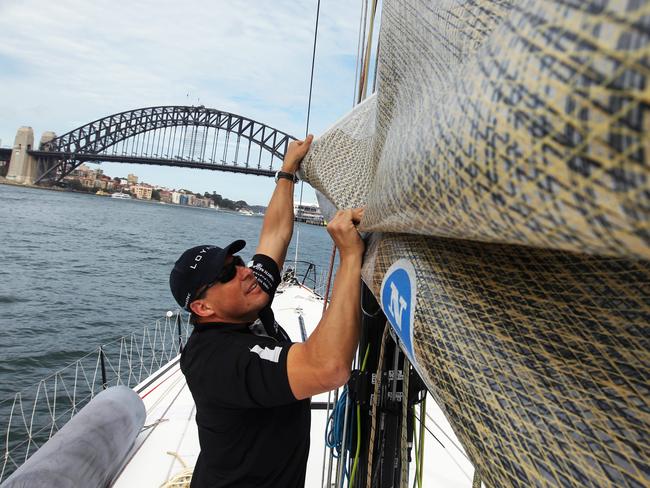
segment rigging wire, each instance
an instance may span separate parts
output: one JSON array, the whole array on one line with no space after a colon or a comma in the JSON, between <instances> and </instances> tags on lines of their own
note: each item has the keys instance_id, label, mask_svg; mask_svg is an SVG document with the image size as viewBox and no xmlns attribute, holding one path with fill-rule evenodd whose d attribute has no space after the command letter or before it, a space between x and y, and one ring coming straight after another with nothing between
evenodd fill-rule
<instances>
[{"instance_id":1,"label":"rigging wire","mask_svg":"<svg viewBox=\"0 0 650 488\"><path fill-rule=\"evenodd\" d=\"M309 132L309 127L311 106L313 85L315 63L315 59L317 43L318 28L320 11L320 0L318 0L317 4L317 8L315 26L313 46L312 58L310 79L310 83L308 101L307 117L306 124L305 136L306 138Z\"/></svg>"},{"instance_id":2,"label":"rigging wire","mask_svg":"<svg viewBox=\"0 0 650 488\"><path fill-rule=\"evenodd\" d=\"M440 444L453 462L463 474L467 479L471 481L472 479L471 477L454 457L450 452L440 440L431 430L425 423L424 426L425 430ZM420 421L421 419L416 414L415 416L416 420ZM427 418L430 418L428 414L426 414ZM444 435L444 430L443 433Z\"/></svg>"},{"instance_id":3,"label":"rigging wire","mask_svg":"<svg viewBox=\"0 0 650 488\"><path fill-rule=\"evenodd\" d=\"M312 98L316 51L319 19L320 13L320 0L318 0L315 24L312 57L310 79L307 111L305 135L305 139L309 133L309 128L311 108ZM294 270L297 270L298 253L300 238L300 227L298 224L297 228L295 253L294 260ZM302 205L304 184L303 180L301 177L300 186L299 211Z\"/></svg>"},{"instance_id":4,"label":"rigging wire","mask_svg":"<svg viewBox=\"0 0 650 488\"><path fill-rule=\"evenodd\" d=\"M367 42L365 47L365 51L363 59L363 64L358 93L358 102L362 101L366 97L368 81L368 74L370 63L375 16L377 8L377 0L373 0L368 32Z\"/></svg>"},{"instance_id":5,"label":"rigging wire","mask_svg":"<svg viewBox=\"0 0 650 488\"><path fill-rule=\"evenodd\" d=\"M363 69L365 57L366 45L366 33L368 17L368 4L369 0L365 0L362 11L363 23L363 31L361 34L361 41L359 61L359 73L358 84L359 85L355 84L355 104L361 103L361 85L363 82Z\"/></svg>"},{"instance_id":6,"label":"rigging wire","mask_svg":"<svg viewBox=\"0 0 650 488\"><path fill-rule=\"evenodd\" d=\"M372 93L376 92L377 79L378 65L378 60L379 62L378 55L375 59L374 69L373 76L373 80ZM381 37L378 37L377 42L377 52L378 54L381 46Z\"/></svg>"},{"instance_id":7,"label":"rigging wire","mask_svg":"<svg viewBox=\"0 0 650 488\"><path fill-rule=\"evenodd\" d=\"M471 463L471 461L465 452L445 431L429 414L427 411L426 416L443 434L450 442L460 453L463 456Z\"/></svg>"},{"instance_id":8,"label":"rigging wire","mask_svg":"<svg viewBox=\"0 0 650 488\"><path fill-rule=\"evenodd\" d=\"M363 45L365 34L365 22L364 25L364 32L362 35L362 22L364 21L365 17L364 13L368 0L361 0L360 2L361 8L359 17L358 36L357 49L355 61L355 68L354 85L352 101L353 108L357 103L357 84L359 80L360 72L360 60L364 48Z\"/></svg>"}]
</instances>

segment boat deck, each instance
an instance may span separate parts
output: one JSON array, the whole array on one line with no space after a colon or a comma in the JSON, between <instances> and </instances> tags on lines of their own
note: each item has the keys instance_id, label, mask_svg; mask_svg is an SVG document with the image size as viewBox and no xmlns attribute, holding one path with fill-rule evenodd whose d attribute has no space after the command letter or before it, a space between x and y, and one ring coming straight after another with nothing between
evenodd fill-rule
<instances>
[{"instance_id":1,"label":"boat deck","mask_svg":"<svg viewBox=\"0 0 650 488\"><path fill-rule=\"evenodd\" d=\"M144 428L136 440L126 464L112 486L116 488L147 487L160 487L175 477L194 466L200 450L197 427L195 421L195 405L179 366L179 356L166 365L135 388L145 403L147 414ZM428 433L425 443L424 486L449 487L470 487L473 468L460 449L452 445L460 446L442 412L430 401L431 406L427 405L428 414L426 426L440 441L444 447ZM280 288L273 303L276 319L295 342L303 341L299 316L303 318L304 330L307 336L313 331L321 317L323 301L309 289L297 285ZM326 409L312 409L311 443L305 486L311 488L322 487L325 444ZM327 402L329 394L325 393L312 398L314 404Z\"/></svg>"}]
</instances>

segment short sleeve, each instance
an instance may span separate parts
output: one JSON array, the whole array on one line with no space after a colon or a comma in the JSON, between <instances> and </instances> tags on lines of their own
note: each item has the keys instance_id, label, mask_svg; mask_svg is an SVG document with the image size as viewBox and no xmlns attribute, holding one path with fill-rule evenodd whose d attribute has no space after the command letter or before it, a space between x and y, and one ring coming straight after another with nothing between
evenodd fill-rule
<instances>
[{"instance_id":1,"label":"short sleeve","mask_svg":"<svg viewBox=\"0 0 650 488\"><path fill-rule=\"evenodd\" d=\"M242 344L238 341L229 348L228 352L219 358L212 373L204 375L204 381L211 383L203 385L209 397L223 407L234 408L265 408L283 405L297 401L290 388L287 371L287 356L292 343L262 340L257 343Z\"/></svg>"},{"instance_id":2,"label":"short sleeve","mask_svg":"<svg viewBox=\"0 0 650 488\"><path fill-rule=\"evenodd\" d=\"M269 256L262 254L255 254L249 266L251 269L258 283L263 290L272 297L274 294L280 282L280 273L276 262Z\"/></svg>"}]
</instances>

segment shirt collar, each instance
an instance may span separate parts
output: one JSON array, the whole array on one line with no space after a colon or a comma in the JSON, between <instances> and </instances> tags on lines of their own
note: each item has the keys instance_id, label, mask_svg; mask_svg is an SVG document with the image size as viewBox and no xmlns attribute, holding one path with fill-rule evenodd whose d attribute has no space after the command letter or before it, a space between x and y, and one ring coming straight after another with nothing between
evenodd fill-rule
<instances>
[{"instance_id":1,"label":"shirt collar","mask_svg":"<svg viewBox=\"0 0 650 488\"><path fill-rule=\"evenodd\" d=\"M209 330L215 330L223 332L230 331L250 333L249 327L253 322L239 323L213 322L208 322L206 323L198 323L194 325L194 330L199 332Z\"/></svg>"}]
</instances>

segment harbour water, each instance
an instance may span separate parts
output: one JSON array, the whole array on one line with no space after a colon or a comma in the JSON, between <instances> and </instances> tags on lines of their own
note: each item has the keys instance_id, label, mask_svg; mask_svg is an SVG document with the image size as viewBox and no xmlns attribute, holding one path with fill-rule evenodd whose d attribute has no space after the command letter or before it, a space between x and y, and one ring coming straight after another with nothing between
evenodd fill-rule
<instances>
[{"instance_id":1,"label":"harbour water","mask_svg":"<svg viewBox=\"0 0 650 488\"><path fill-rule=\"evenodd\" d=\"M168 288L169 273L174 262L183 250L194 245L209 244L224 245L240 237L249 243L240 254L247 259L253 255L262 225L262 218L210 210L130 200L120 200L86 194L43 190L0 185L0 359L0 403L10 400L15 392L33 384L46 375L78 358L103 343L150 325L167 311L178 309ZM329 260L331 242L325 228L297 223L300 233L299 258L317 264L320 277ZM293 260L296 231L286 259Z\"/></svg>"}]
</instances>

